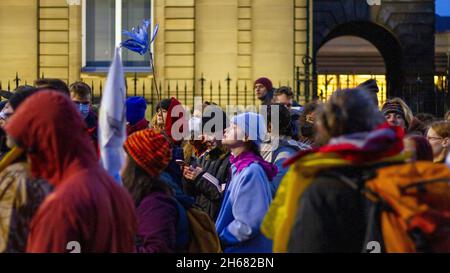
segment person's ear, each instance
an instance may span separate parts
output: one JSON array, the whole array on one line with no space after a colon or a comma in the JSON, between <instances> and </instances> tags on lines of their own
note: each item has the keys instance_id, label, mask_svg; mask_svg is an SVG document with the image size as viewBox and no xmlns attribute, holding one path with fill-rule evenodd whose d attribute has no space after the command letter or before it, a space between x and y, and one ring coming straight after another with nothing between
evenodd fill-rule
<instances>
[{"instance_id":1,"label":"person's ear","mask_svg":"<svg viewBox=\"0 0 450 273\"><path fill-rule=\"evenodd\" d=\"M447 137L443 139L442 146L446 148L449 147L450 143L450 139Z\"/></svg>"}]
</instances>

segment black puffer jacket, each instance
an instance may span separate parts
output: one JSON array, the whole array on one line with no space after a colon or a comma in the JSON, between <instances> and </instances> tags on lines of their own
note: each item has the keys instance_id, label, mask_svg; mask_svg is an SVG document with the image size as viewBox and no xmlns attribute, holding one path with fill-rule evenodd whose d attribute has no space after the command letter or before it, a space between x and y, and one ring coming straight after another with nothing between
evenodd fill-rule
<instances>
[{"instance_id":1,"label":"black puffer jacket","mask_svg":"<svg viewBox=\"0 0 450 273\"><path fill-rule=\"evenodd\" d=\"M203 169L203 172L193 181L183 178L184 191L189 195L195 197L195 204L208 214L214 222L220 209L226 183L229 181L230 173L230 163L229 161L230 153L219 148L215 148L209 152L207 152L197 160L197 165Z\"/></svg>"}]
</instances>

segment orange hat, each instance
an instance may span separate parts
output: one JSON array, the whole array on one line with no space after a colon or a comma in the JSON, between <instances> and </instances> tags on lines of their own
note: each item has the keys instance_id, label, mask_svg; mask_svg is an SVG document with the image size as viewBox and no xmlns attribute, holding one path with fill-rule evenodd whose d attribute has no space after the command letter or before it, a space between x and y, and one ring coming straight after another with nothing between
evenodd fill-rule
<instances>
[{"instance_id":1,"label":"orange hat","mask_svg":"<svg viewBox=\"0 0 450 273\"><path fill-rule=\"evenodd\" d=\"M138 131L130 135L126 140L124 144L124 148L140 167L146 171L150 175L154 177L158 176L168 165L171 158L171 149L169 141L160 133L153 129L146 129L144 130Z\"/></svg>"}]
</instances>

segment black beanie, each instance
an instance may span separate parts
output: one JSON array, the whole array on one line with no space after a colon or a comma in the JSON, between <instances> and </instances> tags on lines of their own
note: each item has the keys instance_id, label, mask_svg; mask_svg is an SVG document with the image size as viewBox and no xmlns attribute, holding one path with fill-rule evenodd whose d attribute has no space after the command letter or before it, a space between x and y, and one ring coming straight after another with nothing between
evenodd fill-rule
<instances>
[{"instance_id":1,"label":"black beanie","mask_svg":"<svg viewBox=\"0 0 450 273\"><path fill-rule=\"evenodd\" d=\"M167 111L169 109L172 99L164 99L159 103L158 104L156 108L158 111L161 107L162 109Z\"/></svg>"}]
</instances>

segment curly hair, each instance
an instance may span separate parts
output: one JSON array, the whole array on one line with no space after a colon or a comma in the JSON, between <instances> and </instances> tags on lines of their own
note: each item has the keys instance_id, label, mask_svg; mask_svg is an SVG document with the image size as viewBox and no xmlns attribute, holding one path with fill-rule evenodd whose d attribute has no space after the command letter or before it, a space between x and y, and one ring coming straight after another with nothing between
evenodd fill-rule
<instances>
[{"instance_id":1,"label":"curly hair","mask_svg":"<svg viewBox=\"0 0 450 273\"><path fill-rule=\"evenodd\" d=\"M327 143L331 138L354 133L370 131L383 122L384 118L373 101L367 93L357 88L354 89L338 90L333 93L330 98L329 101L321 105L319 105L317 122L325 129L325 135L317 136L319 138L319 142Z\"/></svg>"}]
</instances>

